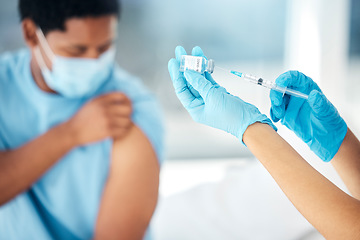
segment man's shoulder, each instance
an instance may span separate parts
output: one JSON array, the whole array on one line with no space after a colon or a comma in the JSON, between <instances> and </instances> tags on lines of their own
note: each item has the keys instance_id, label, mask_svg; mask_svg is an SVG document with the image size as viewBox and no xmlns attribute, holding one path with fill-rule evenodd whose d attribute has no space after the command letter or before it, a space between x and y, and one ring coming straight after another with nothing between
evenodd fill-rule
<instances>
[{"instance_id":1,"label":"man's shoulder","mask_svg":"<svg viewBox=\"0 0 360 240\"><path fill-rule=\"evenodd\" d=\"M5 52L1 54L0 55L0 83L2 83L7 82L12 80L12 76L19 73L24 65L24 61L28 60L30 55L30 53L28 49L22 49L12 52Z\"/></svg>"},{"instance_id":2,"label":"man's shoulder","mask_svg":"<svg viewBox=\"0 0 360 240\"><path fill-rule=\"evenodd\" d=\"M28 49L24 48L13 52L7 51L0 54L0 64L1 62L0 68L15 66L19 65L19 64L23 63L23 62L26 57L27 60L30 55L30 51Z\"/></svg>"},{"instance_id":3,"label":"man's shoulder","mask_svg":"<svg viewBox=\"0 0 360 240\"><path fill-rule=\"evenodd\" d=\"M124 85L125 86L130 85L128 86L133 86L138 85L138 87L144 87L142 80L139 78L131 74L118 66L116 66L114 70L114 75L113 73L112 79L115 83L119 84L120 83Z\"/></svg>"},{"instance_id":4,"label":"man's shoulder","mask_svg":"<svg viewBox=\"0 0 360 240\"><path fill-rule=\"evenodd\" d=\"M112 81L117 85L115 91L119 91L125 94L132 100L133 112L132 119L136 126L140 128L151 143L157 155L160 164L163 160L163 138L164 132L163 121L163 117L161 108L154 94L150 92L140 79L132 75L120 68L116 68Z\"/></svg>"},{"instance_id":5,"label":"man's shoulder","mask_svg":"<svg viewBox=\"0 0 360 240\"><path fill-rule=\"evenodd\" d=\"M140 96L148 95L152 95L145 85L144 84L141 79L133 75L132 75L123 69L118 66L116 66L112 75L108 82L104 85L101 91L103 92L118 91L122 92L127 95L131 98L136 98Z\"/></svg>"}]
</instances>

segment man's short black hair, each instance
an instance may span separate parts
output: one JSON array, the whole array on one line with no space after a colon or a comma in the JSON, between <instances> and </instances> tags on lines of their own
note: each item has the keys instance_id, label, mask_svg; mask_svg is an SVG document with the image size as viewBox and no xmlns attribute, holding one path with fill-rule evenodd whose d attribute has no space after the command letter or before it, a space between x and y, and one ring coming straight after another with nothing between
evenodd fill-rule
<instances>
[{"instance_id":1,"label":"man's short black hair","mask_svg":"<svg viewBox=\"0 0 360 240\"><path fill-rule=\"evenodd\" d=\"M38 27L40 27L45 34L50 31L57 30L65 31L65 21L72 18L98 17L108 15L114 15L120 18L120 4L119 0L19 0L19 9L21 20L28 18L32 19Z\"/></svg>"}]
</instances>

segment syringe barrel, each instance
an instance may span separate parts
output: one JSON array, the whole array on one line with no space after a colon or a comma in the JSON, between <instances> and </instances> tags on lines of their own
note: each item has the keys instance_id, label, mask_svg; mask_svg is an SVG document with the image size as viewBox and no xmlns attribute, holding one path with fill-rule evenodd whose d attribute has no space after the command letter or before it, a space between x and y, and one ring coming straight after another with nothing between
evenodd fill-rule
<instances>
[{"instance_id":1,"label":"syringe barrel","mask_svg":"<svg viewBox=\"0 0 360 240\"><path fill-rule=\"evenodd\" d=\"M291 89L282 87L275 85L272 89L282 93L284 94L288 94L289 95L299 97L304 99L308 99L308 95L296 90Z\"/></svg>"},{"instance_id":2,"label":"syringe barrel","mask_svg":"<svg viewBox=\"0 0 360 240\"><path fill-rule=\"evenodd\" d=\"M275 82L266 80L249 74L239 73L241 72L232 71L232 73L250 82L267 88L270 89L283 93L284 95L286 94L298 97L305 99L308 99L308 95L300 92L296 90L285 88L287 87L281 87L277 85L276 84Z\"/></svg>"},{"instance_id":3,"label":"syringe barrel","mask_svg":"<svg viewBox=\"0 0 360 240\"><path fill-rule=\"evenodd\" d=\"M248 81L255 84L259 84L259 80L262 79L255 76L248 74L243 74L242 77Z\"/></svg>"}]
</instances>

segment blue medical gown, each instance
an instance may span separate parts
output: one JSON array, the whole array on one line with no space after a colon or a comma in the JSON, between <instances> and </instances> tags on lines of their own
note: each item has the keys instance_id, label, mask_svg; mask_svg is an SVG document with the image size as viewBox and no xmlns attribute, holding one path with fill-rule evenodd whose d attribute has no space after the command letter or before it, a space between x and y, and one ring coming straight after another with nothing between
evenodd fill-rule
<instances>
[{"instance_id":1,"label":"blue medical gown","mask_svg":"<svg viewBox=\"0 0 360 240\"><path fill-rule=\"evenodd\" d=\"M105 185L109 170L112 141L108 139L97 143L76 148L61 159L27 191L19 195L8 203L0 207L0 240L25 239L92 239L102 193ZM0 151L15 149L43 134L53 127L71 118L86 102L95 97L102 94L115 91L124 92L133 102L133 121L148 137L161 162L162 157L163 143L163 130L159 108L153 96L144 88L139 80L131 76L117 66L114 72L94 95L81 99L67 99L59 95L44 92L38 88L32 77L30 67L31 53L27 50L22 50L16 53L5 53L0 58Z\"/></svg>"}]
</instances>

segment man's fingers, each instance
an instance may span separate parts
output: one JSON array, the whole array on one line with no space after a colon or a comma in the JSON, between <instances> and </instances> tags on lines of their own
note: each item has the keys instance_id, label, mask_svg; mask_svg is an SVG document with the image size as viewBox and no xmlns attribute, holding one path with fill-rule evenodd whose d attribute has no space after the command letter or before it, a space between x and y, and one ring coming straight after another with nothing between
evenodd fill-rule
<instances>
[{"instance_id":1,"label":"man's fingers","mask_svg":"<svg viewBox=\"0 0 360 240\"><path fill-rule=\"evenodd\" d=\"M124 94L120 92L112 92L103 95L95 99L95 101L98 101L105 105L117 103L127 103L131 104L131 100Z\"/></svg>"},{"instance_id":2,"label":"man's fingers","mask_svg":"<svg viewBox=\"0 0 360 240\"><path fill-rule=\"evenodd\" d=\"M133 109L132 109L131 105L117 104L113 104L109 106L105 109L107 116L117 116L130 117L132 114Z\"/></svg>"},{"instance_id":3,"label":"man's fingers","mask_svg":"<svg viewBox=\"0 0 360 240\"><path fill-rule=\"evenodd\" d=\"M130 124L126 127L113 127L111 130L110 137L112 137L114 139L120 139L124 137L130 130L133 126L132 122L131 124Z\"/></svg>"},{"instance_id":4,"label":"man's fingers","mask_svg":"<svg viewBox=\"0 0 360 240\"><path fill-rule=\"evenodd\" d=\"M99 99L106 100L104 101L109 100L116 100L123 101L127 100L127 99L126 95L120 92L111 92L106 94L105 94L99 97Z\"/></svg>"},{"instance_id":5,"label":"man's fingers","mask_svg":"<svg viewBox=\"0 0 360 240\"><path fill-rule=\"evenodd\" d=\"M127 128L130 124L131 126L132 122L131 118L126 117L122 117L118 116L116 117L112 117L110 121L109 120L109 125L110 129L123 128Z\"/></svg>"}]
</instances>

